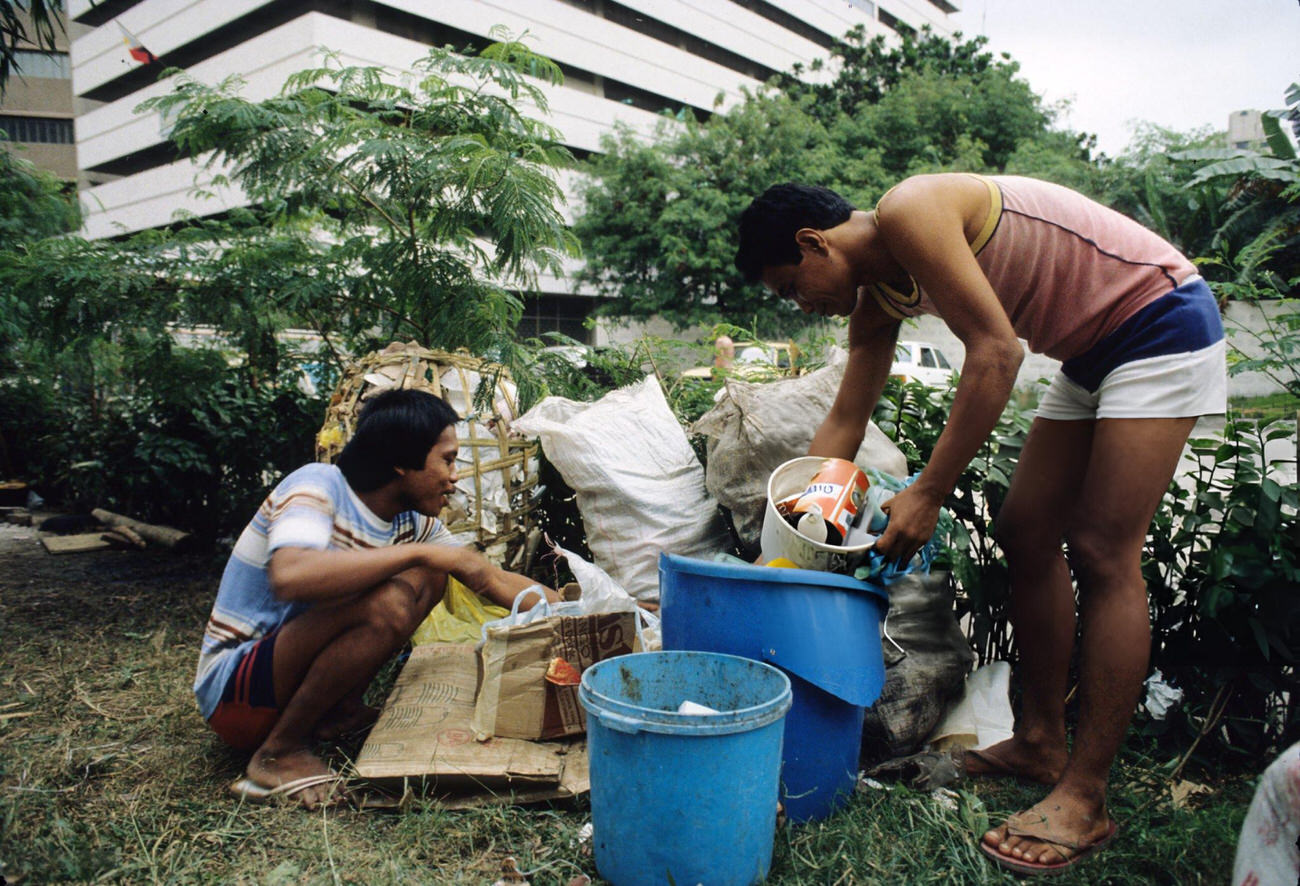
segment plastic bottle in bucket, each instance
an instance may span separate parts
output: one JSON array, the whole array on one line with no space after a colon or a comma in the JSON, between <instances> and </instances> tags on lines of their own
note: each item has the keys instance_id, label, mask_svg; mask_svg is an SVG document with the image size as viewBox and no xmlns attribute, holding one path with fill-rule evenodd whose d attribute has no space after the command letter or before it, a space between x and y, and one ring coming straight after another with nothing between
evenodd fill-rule
<instances>
[{"instance_id":1,"label":"plastic bottle in bucket","mask_svg":"<svg viewBox=\"0 0 1300 886\"><path fill-rule=\"evenodd\" d=\"M857 520L868 491L869 484L866 474L851 461L837 458L827 458L802 492L776 503L777 510L800 534L815 542L833 545L842 545Z\"/></svg>"}]
</instances>

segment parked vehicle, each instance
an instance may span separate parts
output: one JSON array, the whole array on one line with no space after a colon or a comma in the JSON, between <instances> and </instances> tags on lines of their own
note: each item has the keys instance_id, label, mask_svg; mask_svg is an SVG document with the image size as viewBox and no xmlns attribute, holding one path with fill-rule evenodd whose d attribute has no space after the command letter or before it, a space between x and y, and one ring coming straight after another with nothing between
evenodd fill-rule
<instances>
[{"instance_id":1,"label":"parked vehicle","mask_svg":"<svg viewBox=\"0 0 1300 886\"><path fill-rule=\"evenodd\" d=\"M713 366L694 367L683 372L682 377L705 379L716 377L723 373L753 381L761 381L796 375L802 372L799 362L800 353L796 345L789 341L765 341L761 342L745 341L733 342L727 337L725 345L717 344L718 356Z\"/></svg>"},{"instance_id":2,"label":"parked vehicle","mask_svg":"<svg viewBox=\"0 0 1300 886\"><path fill-rule=\"evenodd\" d=\"M919 381L934 387L944 387L950 384L954 371L951 365L937 346L927 342L900 340L896 346L895 358L891 368L891 376L905 381Z\"/></svg>"}]
</instances>

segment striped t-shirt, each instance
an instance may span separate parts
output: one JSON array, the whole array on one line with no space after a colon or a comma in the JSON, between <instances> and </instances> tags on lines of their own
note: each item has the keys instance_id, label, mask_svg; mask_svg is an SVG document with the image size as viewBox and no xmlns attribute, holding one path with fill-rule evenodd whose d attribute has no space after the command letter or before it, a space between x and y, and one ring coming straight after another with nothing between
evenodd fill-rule
<instances>
[{"instance_id":1,"label":"striped t-shirt","mask_svg":"<svg viewBox=\"0 0 1300 886\"><path fill-rule=\"evenodd\" d=\"M220 701L223 689L247 647L308 608L310 604L280 600L271 592L268 569L272 553L282 546L323 550L367 549L406 543L456 544L451 534L439 520L411 511L400 513L390 522L380 519L360 500L336 466L314 462L287 475L269 495L237 541L225 569L202 642L194 689L203 718L209 718Z\"/></svg>"}]
</instances>

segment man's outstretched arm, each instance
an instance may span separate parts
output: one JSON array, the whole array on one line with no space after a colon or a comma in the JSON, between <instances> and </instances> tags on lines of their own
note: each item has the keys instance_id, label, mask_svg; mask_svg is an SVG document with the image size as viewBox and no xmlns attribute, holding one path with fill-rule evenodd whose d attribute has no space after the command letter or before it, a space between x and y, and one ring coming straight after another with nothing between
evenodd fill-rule
<instances>
[{"instance_id":1,"label":"man's outstretched arm","mask_svg":"<svg viewBox=\"0 0 1300 886\"><path fill-rule=\"evenodd\" d=\"M511 606L515 593L535 583L528 577L503 570L473 549L454 545L426 544L400 544L380 548L349 550L324 550L290 547L280 548L273 553L268 571L272 590L279 598L299 602L325 602L345 598L366 590L408 569L424 568L454 576L471 590L500 605ZM548 599L557 600L559 595L546 588ZM529 608L535 601L526 601L521 608Z\"/></svg>"}]
</instances>

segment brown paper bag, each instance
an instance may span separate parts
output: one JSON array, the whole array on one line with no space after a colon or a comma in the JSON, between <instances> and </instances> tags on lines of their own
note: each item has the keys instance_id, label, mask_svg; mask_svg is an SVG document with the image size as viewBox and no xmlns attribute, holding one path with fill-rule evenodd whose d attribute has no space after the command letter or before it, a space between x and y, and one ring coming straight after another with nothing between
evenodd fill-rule
<instances>
[{"instance_id":1,"label":"brown paper bag","mask_svg":"<svg viewBox=\"0 0 1300 886\"><path fill-rule=\"evenodd\" d=\"M478 656L478 683L472 727L479 742L494 736L534 740L581 734L585 732L585 715L578 700L576 684L562 685L546 678L553 660L561 658L580 673L595 662L634 651L637 615L632 612L572 616L550 616L526 625L486 626L486 637Z\"/></svg>"}]
</instances>

